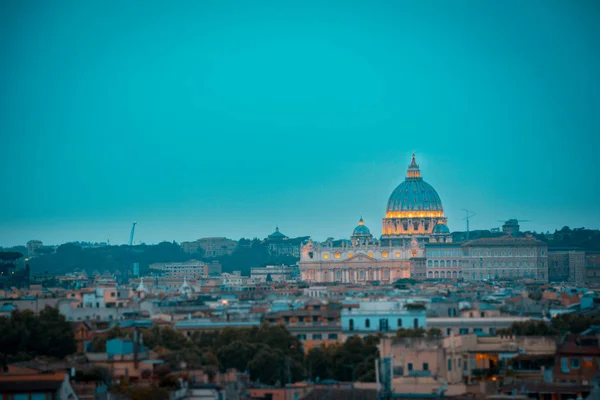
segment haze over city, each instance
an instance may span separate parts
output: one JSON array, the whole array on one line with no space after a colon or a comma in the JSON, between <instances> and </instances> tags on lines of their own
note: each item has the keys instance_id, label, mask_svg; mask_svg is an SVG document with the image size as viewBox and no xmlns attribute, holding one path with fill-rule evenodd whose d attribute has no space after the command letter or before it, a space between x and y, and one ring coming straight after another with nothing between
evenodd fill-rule
<instances>
[{"instance_id":1,"label":"haze over city","mask_svg":"<svg viewBox=\"0 0 600 400\"><path fill-rule=\"evenodd\" d=\"M467 2L304 2L293 5L287 2L201 2L108 4L107 2L4 2L0 7L0 124L2 156L0 160L0 246L19 245L36 238L53 245L73 240L127 242L132 221L137 221L136 242L185 241L205 236L264 237L278 226L289 237L305 235L318 239L348 237L361 215L374 233L379 234L389 195L404 178L414 152L424 178L439 192L451 230L465 230L464 209L474 210L471 229L498 227L507 218L528 219L522 230L553 231L563 226L600 228L598 205L600 173L594 156L600 143L600 80L600 34L597 19L600 3L593 1Z\"/></svg>"}]
</instances>

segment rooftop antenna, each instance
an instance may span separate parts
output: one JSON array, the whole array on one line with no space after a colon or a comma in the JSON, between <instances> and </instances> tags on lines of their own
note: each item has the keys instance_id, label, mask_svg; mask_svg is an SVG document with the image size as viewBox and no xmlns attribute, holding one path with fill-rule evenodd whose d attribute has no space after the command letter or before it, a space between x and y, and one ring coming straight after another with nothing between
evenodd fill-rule
<instances>
[{"instance_id":1,"label":"rooftop antenna","mask_svg":"<svg viewBox=\"0 0 600 400\"><path fill-rule=\"evenodd\" d=\"M462 219L465 220L466 220L466 240L469 240L470 232L469 224L470 218L471 218L476 215L475 213L469 210L465 209L462 210L466 212L466 217Z\"/></svg>"}]
</instances>

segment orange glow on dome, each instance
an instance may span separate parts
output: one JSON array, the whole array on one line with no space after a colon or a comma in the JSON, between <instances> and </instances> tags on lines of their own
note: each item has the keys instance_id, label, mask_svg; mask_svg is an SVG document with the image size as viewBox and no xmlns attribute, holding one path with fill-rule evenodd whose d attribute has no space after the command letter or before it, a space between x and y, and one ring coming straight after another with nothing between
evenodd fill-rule
<instances>
[{"instance_id":1,"label":"orange glow on dome","mask_svg":"<svg viewBox=\"0 0 600 400\"><path fill-rule=\"evenodd\" d=\"M386 212L386 218L411 218L415 217L430 218L444 217L443 211L428 211L418 212L396 211Z\"/></svg>"}]
</instances>

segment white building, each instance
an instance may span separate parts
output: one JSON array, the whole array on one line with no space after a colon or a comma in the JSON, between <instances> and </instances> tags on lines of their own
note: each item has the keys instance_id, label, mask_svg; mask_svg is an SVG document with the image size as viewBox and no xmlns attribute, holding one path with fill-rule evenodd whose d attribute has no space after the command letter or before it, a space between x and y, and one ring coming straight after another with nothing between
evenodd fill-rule
<instances>
[{"instance_id":1,"label":"white building","mask_svg":"<svg viewBox=\"0 0 600 400\"><path fill-rule=\"evenodd\" d=\"M149 269L157 271L162 271L162 276L172 278L181 278L194 279L208 276L208 267L206 263L196 260L192 260L184 262L160 263L150 264Z\"/></svg>"},{"instance_id":2,"label":"white building","mask_svg":"<svg viewBox=\"0 0 600 400\"><path fill-rule=\"evenodd\" d=\"M272 282L283 282L292 280L295 269L296 268L283 265L279 266L269 266L256 268L252 268L250 276L253 279L257 282L265 282L268 280Z\"/></svg>"}]
</instances>

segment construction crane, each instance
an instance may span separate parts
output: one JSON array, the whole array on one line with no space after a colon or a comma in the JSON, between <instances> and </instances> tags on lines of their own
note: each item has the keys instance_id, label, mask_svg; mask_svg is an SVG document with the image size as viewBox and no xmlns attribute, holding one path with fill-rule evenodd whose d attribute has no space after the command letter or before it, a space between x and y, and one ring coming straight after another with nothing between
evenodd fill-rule
<instances>
[{"instance_id":1,"label":"construction crane","mask_svg":"<svg viewBox=\"0 0 600 400\"><path fill-rule=\"evenodd\" d=\"M129 246L131 247L133 244L135 229L135 225L136 227L137 222L133 222L130 234L129 241Z\"/></svg>"},{"instance_id":2,"label":"construction crane","mask_svg":"<svg viewBox=\"0 0 600 400\"><path fill-rule=\"evenodd\" d=\"M470 218L471 218L476 215L475 213L469 210L465 209L462 210L466 212L466 217L462 219L465 220L466 220L466 240L469 240L470 230L469 224Z\"/></svg>"},{"instance_id":3,"label":"construction crane","mask_svg":"<svg viewBox=\"0 0 600 400\"><path fill-rule=\"evenodd\" d=\"M130 234L129 241L129 256L130 260L129 260L131 267L132 265L132 270L130 271L135 278L139 275L139 264L134 262L133 261L133 243L135 231L135 228L137 224L137 222L133 222Z\"/></svg>"}]
</instances>

